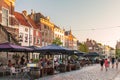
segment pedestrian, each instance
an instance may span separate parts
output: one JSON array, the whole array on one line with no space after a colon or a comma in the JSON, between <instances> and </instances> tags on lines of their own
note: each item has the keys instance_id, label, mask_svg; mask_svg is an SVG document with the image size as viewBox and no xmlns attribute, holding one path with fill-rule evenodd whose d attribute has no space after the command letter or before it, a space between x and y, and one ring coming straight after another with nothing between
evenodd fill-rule
<instances>
[{"instance_id":1,"label":"pedestrian","mask_svg":"<svg viewBox=\"0 0 120 80\"><path fill-rule=\"evenodd\" d=\"M101 59L100 62L101 67L101 71L103 71L103 69L104 59Z\"/></svg>"},{"instance_id":2,"label":"pedestrian","mask_svg":"<svg viewBox=\"0 0 120 80\"><path fill-rule=\"evenodd\" d=\"M116 60L116 69L118 69L118 65L119 61L118 63L118 58L117 56L115 62Z\"/></svg>"},{"instance_id":3,"label":"pedestrian","mask_svg":"<svg viewBox=\"0 0 120 80\"><path fill-rule=\"evenodd\" d=\"M112 68L114 68L115 58L113 56L111 60L112 64Z\"/></svg>"},{"instance_id":4,"label":"pedestrian","mask_svg":"<svg viewBox=\"0 0 120 80\"><path fill-rule=\"evenodd\" d=\"M107 58L106 58L104 62L105 68L107 72L108 70L108 68L109 64Z\"/></svg>"},{"instance_id":5,"label":"pedestrian","mask_svg":"<svg viewBox=\"0 0 120 80\"><path fill-rule=\"evenodd\" d=\"M110 57L108 57L107 61L108 59L108 69L110 66Z\"/></svg>"}]
</instances>

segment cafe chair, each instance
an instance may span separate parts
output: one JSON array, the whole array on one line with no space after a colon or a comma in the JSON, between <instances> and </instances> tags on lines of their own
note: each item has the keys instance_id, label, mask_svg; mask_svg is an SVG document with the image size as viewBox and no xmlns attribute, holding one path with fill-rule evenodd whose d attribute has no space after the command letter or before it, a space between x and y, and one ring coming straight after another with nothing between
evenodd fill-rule
<instances>
[{"instance_id":1,"label":"cafe chair","mask_svg":"<svg viewBox=\"0 0 120 80\"><path fill-rule=\"evenodd\" d=\"M21 72L21 70L20 69L16 69L13 67L11 67L10 70L10 76L8 80L12 79L10 80L17 79L19 75Z\"/></svg>"}]
</instances>

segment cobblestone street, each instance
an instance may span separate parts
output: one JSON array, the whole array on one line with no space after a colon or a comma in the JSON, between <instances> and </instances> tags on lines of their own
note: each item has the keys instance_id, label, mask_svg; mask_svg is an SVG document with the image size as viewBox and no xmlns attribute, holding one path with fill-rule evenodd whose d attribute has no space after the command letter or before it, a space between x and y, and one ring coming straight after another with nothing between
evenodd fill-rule
<instances>
[{"instance_id":1,"label":"cobblestone street","mask_svg":"<svg viewBox=\"0 0 120 80\"><path fill-rule=\"evenodd\" d=\"M36 80L114 80L120 70L120 66L118 70L114 68L113 70L111 67L107 70L109 71L105 71L105 68L102 72L100 69L100 65L98 64L90 66L88 66L83 68L79 70L69 72L57 74L55 75L44 77Z\"/></svg>"},{"instance_id":2,"label":"cobblestone street","mask_svg":"<svg viewBox=\"0 0 120 80\"><path fill-rule=\"evenodd\" d=\"M100 69L100 65L98 64L94 64L96 65L93 65L81 68L82 69L72 71L70 72L61 73L54 75L46 76L35 80L120 80L120 65L118 69L118 70L114 68L113 70L111 67L107 70L109 71L105 71L105 68L102 72ZM1 77L0 80L8 80L8 77ZM28 79L21 79L24 80L30 80ZM14 79L17 80L22 80L20 79ZM10 80L12 80L11 78Z\"/></svg>"}]
</instances>

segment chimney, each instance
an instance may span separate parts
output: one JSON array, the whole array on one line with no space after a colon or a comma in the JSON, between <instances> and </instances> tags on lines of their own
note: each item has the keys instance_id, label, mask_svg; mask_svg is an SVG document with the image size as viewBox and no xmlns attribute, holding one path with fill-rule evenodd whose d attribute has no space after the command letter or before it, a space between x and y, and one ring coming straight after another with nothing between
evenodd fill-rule
<instances>
[{"instance_id":1,"label":"chimney","mask_svg":"<svg viewBox=\"0 0 120 80\"><path fill-rule=\"evenodd\" d=\"M48 16L46 17L49 22L50 18L50 17Z\"/></svg>"},{"instance_id":2,"label":"chimney","mask_svg":"<svg viewBox=\"0 0 120 80\"><path fill-rule=\"evenodd\" d=\"M34 12L32 8L31 11L31 15L35 13Z\"/></svg>"},{"instance_id":3,"label":"chimney","mask_svg":"<svg viewBox=\"0 0 120 80\"><path fill-rule=\"evenodd\" d=\"M25 9L23 12L22 10L22 14L25 16L27 16L27 11Z\"/></svg>"}]
</instances>

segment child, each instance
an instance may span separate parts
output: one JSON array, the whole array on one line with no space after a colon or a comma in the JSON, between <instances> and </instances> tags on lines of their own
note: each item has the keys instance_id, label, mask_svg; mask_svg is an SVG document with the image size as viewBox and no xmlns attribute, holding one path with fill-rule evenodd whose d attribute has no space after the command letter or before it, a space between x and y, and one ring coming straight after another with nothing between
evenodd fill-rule
<instances>
[{"instance_id":1,"label":"child","mask_svg":"<svg viewBox=\"0 0 120 80\"><path fill-rule=\"evenodd\" d=\"M104 62L106 71L108 70L109 64L107 59L106 58Z\"/></svg>"}]
</instances>

